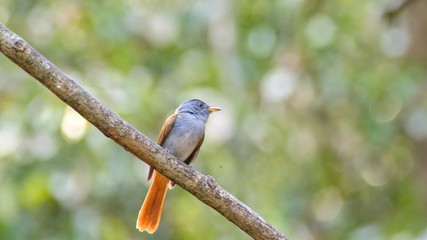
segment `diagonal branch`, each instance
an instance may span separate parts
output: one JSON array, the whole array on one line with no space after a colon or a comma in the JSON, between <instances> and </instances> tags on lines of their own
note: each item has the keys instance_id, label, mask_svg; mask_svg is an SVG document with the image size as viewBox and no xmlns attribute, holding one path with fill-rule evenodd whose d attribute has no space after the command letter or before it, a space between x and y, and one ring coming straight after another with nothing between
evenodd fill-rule
<instances>
[{"instance_id":1,"label":"diagonal branch","mask_svg":"<svg viewBox=\"0 0 427 240\"><path fill-rule=\"evenodd\" d=\"M105 135L141 160L145 162L205 203L217 211L245 232L254 239L287 239L287 237L272 226L250 208L241 202L221 187L217 183L212 177L204 175L178 160L126 122L116 113L112 111L91 95L58 68L39 53L20 37L0 23L0 51L11 60L41 83L63 101L82 115Z\"/></svg>"}]
</instances>

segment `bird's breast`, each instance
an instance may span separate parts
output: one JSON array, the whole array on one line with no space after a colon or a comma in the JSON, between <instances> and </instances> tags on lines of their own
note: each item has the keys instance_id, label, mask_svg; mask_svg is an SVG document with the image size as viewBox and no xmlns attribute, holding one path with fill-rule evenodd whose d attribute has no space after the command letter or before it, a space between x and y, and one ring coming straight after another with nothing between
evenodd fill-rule
<instances>
[{"instance_id":1,"label":"bird's breast","mask_svg":"<svg viewBox=\"0 0 427 240\"><path fill-rule=\"evenodd\" d=\"M171 154L175 156L180 160L185 161L189 157L203 137L205 128L204 122L198 119L191 116L178 116L174 124L163 145Z\"/></svg>"}]
</instances>

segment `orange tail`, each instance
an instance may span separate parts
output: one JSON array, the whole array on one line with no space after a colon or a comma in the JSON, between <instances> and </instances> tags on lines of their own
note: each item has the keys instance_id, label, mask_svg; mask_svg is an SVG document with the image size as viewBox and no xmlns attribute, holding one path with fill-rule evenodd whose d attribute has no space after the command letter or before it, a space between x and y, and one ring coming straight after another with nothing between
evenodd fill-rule
<instances>
[{"instance_id":1,"label":"orange tail","mask_svg":"<svg viewBox=\"0 0 427 240\"><path fill-rule=\"evenodd\" d=\"M167 190L167 186L169 182L169 180L161 174L156 171L155 170L152 184L150 188L139 212L136 227L140 232L146 231L151 234L155 232L157 229L160 221L162 210L163 205Z\"/></svg>"}]
</instances>

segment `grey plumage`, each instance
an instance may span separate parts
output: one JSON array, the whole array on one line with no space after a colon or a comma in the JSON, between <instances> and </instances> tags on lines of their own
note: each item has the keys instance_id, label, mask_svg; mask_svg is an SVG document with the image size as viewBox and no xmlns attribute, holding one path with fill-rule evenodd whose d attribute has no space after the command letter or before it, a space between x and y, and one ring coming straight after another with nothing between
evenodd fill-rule
<instances>
[{"instance_id":1,"label":"grey plumage","mask_svg":"<svg viewBox=\"0 0 427 240\"><path fill-rule=\"evenodd\" d=\"M157 142L171 154L188 164L189 164L196 158L204 139L205 124L211 112L219 111L221 109L214 107L210 107L202 101L197 99L192 99L181 104L171 116L164 123L160 132ZM164 200L166 195L168 183L172 188L174 183L150 167L148 179L154 178L153 182L139 212L136 227L137 229L151 233L155 232L159 224Z\"/></svg>"}]
</instances>

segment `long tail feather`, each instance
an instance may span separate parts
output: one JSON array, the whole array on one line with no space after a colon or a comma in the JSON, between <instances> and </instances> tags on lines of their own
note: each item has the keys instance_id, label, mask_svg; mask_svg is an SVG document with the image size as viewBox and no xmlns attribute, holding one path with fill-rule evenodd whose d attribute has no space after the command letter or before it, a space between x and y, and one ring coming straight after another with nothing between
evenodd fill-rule
<instances>
[{"instance_id":1,"label":"long tail feather","mask_svg":"<svg viewBox=\"0 0 427 240\"><path fill-rule=\"evenodd\" d=\"M139 212L136 227L140 232L146 231L151 234L155 232L157 229L160 221L162 210L163 205L167 190L167 186L169 182L169 180L161 174L156 171L155 170L153 182L150 188Z\"/></svg>"}]
</instances>

